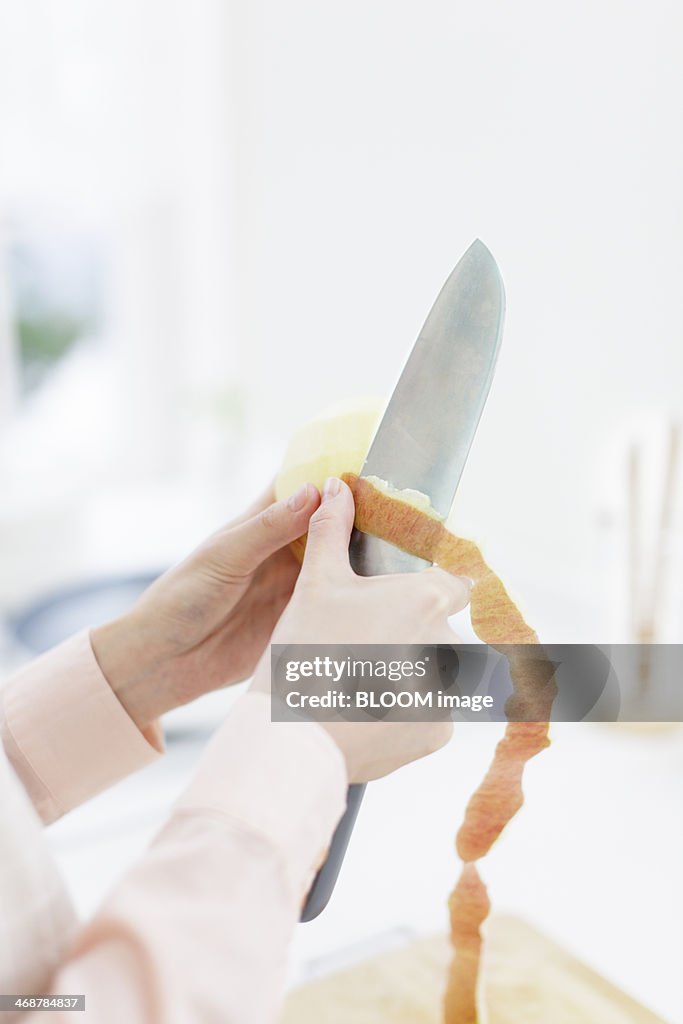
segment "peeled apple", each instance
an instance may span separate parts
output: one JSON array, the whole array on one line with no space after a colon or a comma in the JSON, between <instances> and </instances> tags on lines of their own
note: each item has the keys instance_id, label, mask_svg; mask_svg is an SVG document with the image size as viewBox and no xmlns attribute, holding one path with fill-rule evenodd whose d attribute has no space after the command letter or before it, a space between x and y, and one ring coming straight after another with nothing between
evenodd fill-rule
<instances>
[{"instance_id":1,"label":"peeled apple","mask_svg":"<svg viewBox=\"0 0 683 1024\"><path fill-rule=\"evenodd\" d=\"M326 479L331 476L341 477L344 472L359 473L383 413L385 402L378 398L366 398L335 405L297 431L290 440L281 469L276 481L275 490L277 501L286 498L307 481L321 490Z\"/></svg>"}]
</instances>

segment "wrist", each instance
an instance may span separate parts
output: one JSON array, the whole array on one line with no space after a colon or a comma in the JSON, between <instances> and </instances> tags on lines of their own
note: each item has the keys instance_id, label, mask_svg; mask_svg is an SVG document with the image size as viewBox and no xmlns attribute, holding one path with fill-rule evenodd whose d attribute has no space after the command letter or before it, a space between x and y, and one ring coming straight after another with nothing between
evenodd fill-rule
<instances>
[{"instance_id":1,"label":"wrist","mask_svg":"<svg viewBox=\"0 0 683 1024\"><path fill-rule=\"evenodd\" d=\"M163 682L165 674L158 660L151 655L145 640L145 630L133 611L91 630L90 639L93 652L102 673L119 701L139 729L143 730L175 705L168 696Z\"/></svg>"},{"instance_id":2,"label":"wrist","mask_svg":"<svg viewBox=\"0 0 683 1024\"><path fill-rule=\"evenodd\" d=\"M320 722L319 724L327 734L339 751L342 757L346 771L347 779L350 784L361 781L362 772L359 762L357 745L353 741L353 735L354 723Z\"/></svg>"},{"instance_id":3,"label":"wrist","mask_svg":"<svg viewBox=\"0 0 683 1024\"><path fill-rule=\"evenodd\" d=\"M356 781L359 774L355 746L349 743L351 736L349 730L354 728L353 723L341 723L310 720L306 723L312 728L324 732L340 756L344 767L348 783ZM268 698L269 702L273 700L271 689L270 646L269 644L254 673L249 689L249 693ZM297 712L296 717L297 721L301 720L301 712Z\"/></svg>"}]
</instances>

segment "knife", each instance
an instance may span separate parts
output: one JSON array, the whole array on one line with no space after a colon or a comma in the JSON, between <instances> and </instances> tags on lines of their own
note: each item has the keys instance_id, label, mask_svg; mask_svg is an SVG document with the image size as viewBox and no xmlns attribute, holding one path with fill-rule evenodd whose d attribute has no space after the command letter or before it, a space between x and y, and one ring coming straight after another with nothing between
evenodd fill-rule
<instances>
[{"instance_id":1,"label":"knife","mask_svg":"<svg viewBox=\"0 0 683 1024\"><path fill-rule=\"evenodd\" d=\"M502 335L505 301L502 277L490 252L480 240L475 240L459 261L442 288L415 343L378 428L359 476L376 476L398 489L410 488L426 493L438 515L447 518L491 384ZM334 833L327 859L317 874L304 906L301 921L309 921L321 914L333 892L366 786L355 784L349 787L346 810ZM423 570L429 563L382 540L353 529L349 551L351 566L358 574L366 576Z\"/></svg>"}]
</instances>

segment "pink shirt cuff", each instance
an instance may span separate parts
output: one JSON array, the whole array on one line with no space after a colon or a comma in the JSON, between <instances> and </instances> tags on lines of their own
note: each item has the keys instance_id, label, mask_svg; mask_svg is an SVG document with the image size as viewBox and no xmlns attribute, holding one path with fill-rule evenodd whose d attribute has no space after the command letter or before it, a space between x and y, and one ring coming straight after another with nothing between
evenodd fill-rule
<instances>
[{"instance_id":1,"label":"pink shirt cuff","mask_svg":"<svg viewBox=\"0 0 683 1024\"><path fill-rule=\"evenodd\" d=\"M282 854L288 882L296 899L301 902L326 854L333 831L344 810L348 783L344 758L336 744L320 725L312 722L270 722L270 697L260 693L249 692L238 701L205 750L194 779L176 805L175 817L188 814L218 816L227 819L242 830L259 836Z\"/></svg>"},{"instance_id":2,"label":"pink shirt cuff","mask_svg":"<svg viewBox=\"0 0 683 1024\"><path fill-rule=\"evenodd\" d=\"M158 723L142 733L127 713L102 674L92 650L89 633L86 629L34 661L11 678L0 692L2 739L6 752L43 822L48 823L137 769L155 760L163 750L163 737Z\"/></svg>"}]
</instances>

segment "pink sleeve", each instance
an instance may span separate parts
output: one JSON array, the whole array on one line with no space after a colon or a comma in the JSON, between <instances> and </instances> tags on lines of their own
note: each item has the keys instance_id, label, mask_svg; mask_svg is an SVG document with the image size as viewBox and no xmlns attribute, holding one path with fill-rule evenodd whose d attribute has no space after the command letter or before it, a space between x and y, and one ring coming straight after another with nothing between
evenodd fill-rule
<instances>
[{"instance_id":1,"label":"pink sleeve","mask_svg":"<svg viewBox=\"0 0 683 1024\"><path fill-rule=\"evenodd\" d=\"M86 1018L102 1024L186 1024L190 1021L220 1021L224 1024L274 1024L280 1009L289 944L307 890L323 857L345 803L346 775L341 753L325 731L315 723L271 723L269 698L257 693L242 697L208 747L195 778L144 858L124 877L91 924L83 930L67 962L53 979L53 993L85 993ZM56 1021L76 1019L76 1015L58 1015Z\"/></svg>"},{"instance_id":2,"label":"pink sleeve","mask_svg":"<svg viewBox=\"0 0 683 1024\"><path fill-rule=\"evenodd\" d=\"M34 661L8 680L0 691L0 728L6 753L44 823L48 823L130 773L156 759L164 748L158 724L142 733L129 716L102 674L92 651L88 631L83 631Z\"/></svg>"}]
</instances>

